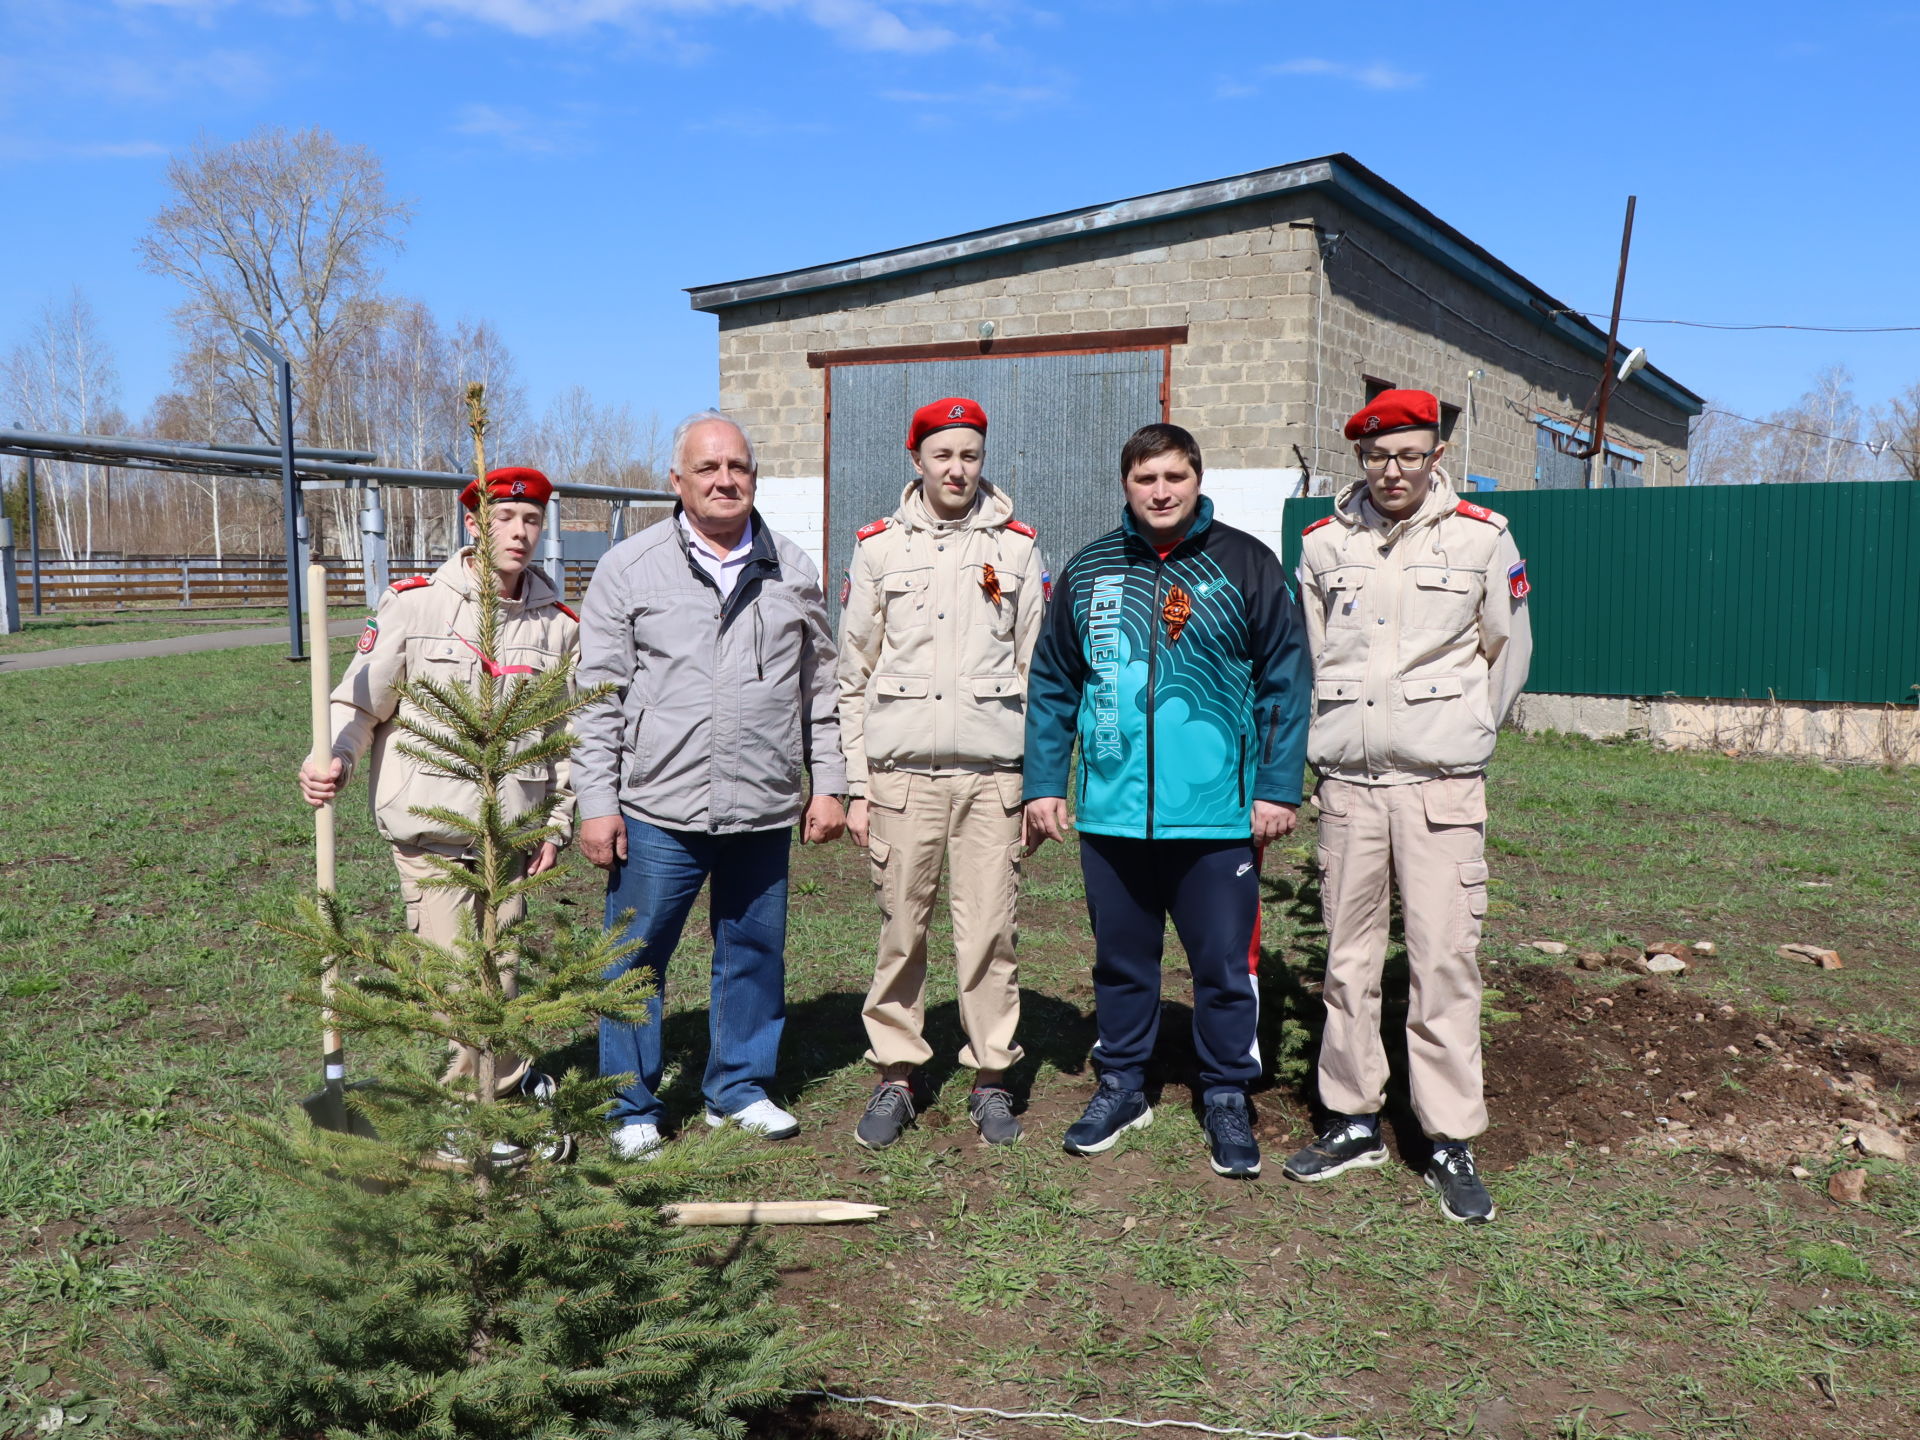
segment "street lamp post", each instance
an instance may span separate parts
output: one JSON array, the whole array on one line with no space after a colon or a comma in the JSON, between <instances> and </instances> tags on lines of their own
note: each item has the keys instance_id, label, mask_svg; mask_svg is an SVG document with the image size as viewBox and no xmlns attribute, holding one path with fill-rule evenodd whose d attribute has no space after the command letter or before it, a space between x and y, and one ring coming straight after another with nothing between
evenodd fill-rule
<instances>
[{"instance_id":1,"label":"street lamp post","mask_svg":"<svg viewBox=\"0 0 1920 1440\"><path fill-rule=\"evenodd\" d=\"M289 660L298 661L306 659L301 624L302 609L302 554L305 525L301 495L294 470L293 416L290 361L259 332L246 328L241 337L274 366L279 414L279 439L283 489L289 625Z\"/></svg>"}]
</instances>

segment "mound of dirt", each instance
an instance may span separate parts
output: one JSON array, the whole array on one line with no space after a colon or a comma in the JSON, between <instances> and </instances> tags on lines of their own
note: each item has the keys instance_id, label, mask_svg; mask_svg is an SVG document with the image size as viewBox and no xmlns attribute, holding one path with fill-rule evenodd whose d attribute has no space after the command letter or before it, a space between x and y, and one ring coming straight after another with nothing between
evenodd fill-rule
<instances>
[{"instance_id":1,"label":"mound of dirt","mask_svg":"<svg viewBox=\"0 0 1920 1440\"><path fill-rule=\"evenodd\" d=\"M1714 1150L1767 1170L1830 1156L1862 1124L1875 1125L1920 1141L1920 1050L1874 1037L1787 1020L1767 1022L1727 1005L1716 1005L1661 978L1639 978L1603 992L1575 981L1568 972L1545 965L1508 970L1501 981L1520 1018L1491 1026L1485 1057L1487 1096L1495 1127L1477 1146L1492 1163L1505 1163L1567 1144L1685 1146Z\"/></svg>"}]
</instances>

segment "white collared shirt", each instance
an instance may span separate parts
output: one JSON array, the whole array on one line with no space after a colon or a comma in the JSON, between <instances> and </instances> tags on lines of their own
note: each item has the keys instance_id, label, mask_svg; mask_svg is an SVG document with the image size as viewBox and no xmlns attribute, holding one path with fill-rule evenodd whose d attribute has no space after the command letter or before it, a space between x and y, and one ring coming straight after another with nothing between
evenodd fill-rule
<instances>
[{"instance_id":1,"label":"white collared shirt","mask_svg":"<svg viewBox=\"0 0 1920 1440\"><path fill-rule=\"evenodd\" d=\"M730 597L746 562L751 556L755 538L751 517L748 521L740 542L723 557L716 554L693 528L682 510L678 519L694 559L715 583L723 603Z\"/></svg>"}]
</instances>

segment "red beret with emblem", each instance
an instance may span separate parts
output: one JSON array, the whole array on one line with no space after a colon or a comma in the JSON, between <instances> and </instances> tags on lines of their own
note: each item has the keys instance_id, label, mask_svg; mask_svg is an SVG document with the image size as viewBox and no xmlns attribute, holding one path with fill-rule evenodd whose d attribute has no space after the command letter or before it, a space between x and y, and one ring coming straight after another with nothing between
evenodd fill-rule
<instances>
[{"instance_id":1,"label":"red beret with emblem","mask_svg":"<svg viewBox=\"0 0 1920 1440\"><path fill-rule=\"evenodd\" d=\"M928 436L940 430L957 427L971 428L985 435L988 423L984 409L975 401L959 397L946 397L921 407L913 413L906 443L908 450L916 450Z\"/></svg>"},{"instance_id":2,"label":"red beret with emblem","mask_svg":"<svg viewBox=\"0 0 1920 1440\"><path fill-rule=\"evenodd\" d=\"M1392 389L1382 392L1349 419L1344 428L1344 437L1351 441L1413 428L1440 429L1439 405L1435 396L1425 391Z\"/></svg>"},{"instance_id":3,"label":"red beret with emblem","mask_svg":"<svg viewBox=\"0 0 1920 1440\"><path fill-rule=\"evenodd\" d=\"M495 501L517 501L545 506L552 497L553 489L551 482L540 470L526 467L508 467L490 471L486 477L489 492ZM477 510L479 502L479 481L469 483L461 496L461 503L469 511Z\"/></svg>"}]
</instances>

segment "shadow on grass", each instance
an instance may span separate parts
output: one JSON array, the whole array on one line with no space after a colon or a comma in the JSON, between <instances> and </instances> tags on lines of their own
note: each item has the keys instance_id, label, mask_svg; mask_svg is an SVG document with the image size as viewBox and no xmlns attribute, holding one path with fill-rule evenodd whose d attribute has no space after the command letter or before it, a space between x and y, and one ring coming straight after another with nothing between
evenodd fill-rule
<instances>
[{"instance_id":1,"label":"shadow on grass","mask_svg":"<svg viewBox=\"0 0 1920 1440\"><path fill-rule=\"evenodd\" d=\"M1264 946L1257 983L1261 1000L1260 1045L1268 1064L1271 1090L1308 1108L1316 1134L1328 1116L1317 1095L1316 1069L1325 1028L1325 1007L1321 989L1327 962L1327 937L1321 925L1321 896L1317 877L1297 881L1284 874L1263 876L1264 899L1268 905L1284 905L1299 937L1292 955ZM1381 1120L1398 1162L1414 1173L1425 1168L1431 1148L1411 1105L1406 1040L1409 975L1402 928L1396 900L1382 979L1381 1026L1389 1073Z\"/></svg>"}]
</instances>

